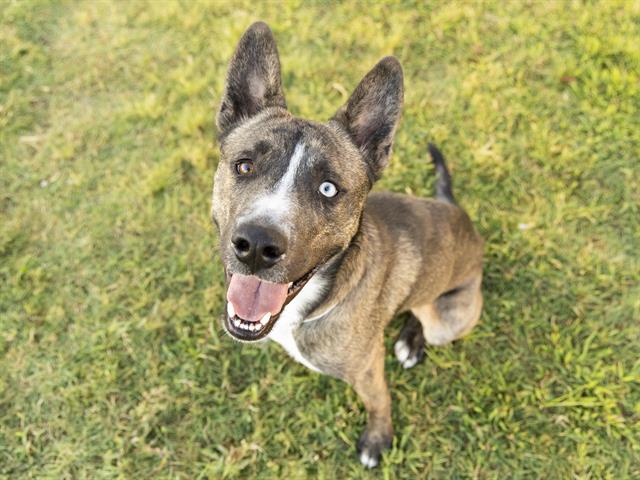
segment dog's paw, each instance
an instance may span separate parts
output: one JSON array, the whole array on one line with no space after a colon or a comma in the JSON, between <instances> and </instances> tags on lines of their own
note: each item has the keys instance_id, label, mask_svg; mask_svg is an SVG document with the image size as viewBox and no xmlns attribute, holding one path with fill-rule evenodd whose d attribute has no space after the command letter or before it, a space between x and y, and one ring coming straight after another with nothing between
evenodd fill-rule
<instances>
[{"instance_id":1,"label":"dog's paw","mask_svg":"<svg viewBox=\"0 0 640 480\"><path fill-rule=\"evenodd\" d=\"M365 431L358 441L357 450L360 461L366 468L374 468L379 464L382 453L384 450L390 448L392 443L392 435L372 435Z\"/></svg>"},{"instance_id":2,"label":"dog's paw","mask_svg":"<svg viewBox=\"0 0 640 480\"><path fill-rule=\"evenodd\" d=\"M403 338L401 338L395 343L394 348L395 356L402 366L406 369L412 368L414 366L422 360L424 356L424 338L421 334L419 339L412 338L410 342Z\"/></svg>"},{"instance_id":3,"label":"dog's paw","mask_svg":"<svg viewBox=\"0 0 640 480\"><path fill-rule=\"evenodd\" d=\"M395 355L402 366L406 369L411 368L423 359L424 355L424 351L425 339L422 326L418 319L411 313L405 323L394 346Z\"/></svg>"}]
</instances>

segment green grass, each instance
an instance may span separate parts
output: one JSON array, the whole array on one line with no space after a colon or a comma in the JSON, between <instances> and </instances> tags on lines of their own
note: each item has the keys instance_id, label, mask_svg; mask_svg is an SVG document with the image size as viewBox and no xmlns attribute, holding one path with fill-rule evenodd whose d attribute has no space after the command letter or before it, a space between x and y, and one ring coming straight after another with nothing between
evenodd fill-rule
<instances>
[{"instance_id":1,"label":"green grass","mask_svg":"<svg viewBox=\"0 0 640 480\"><path fill-rule=\"evenodd\" d=\"M0 0L0 478L638 478L640 469L640 1L587 2L406 2L387 5L321 2L253 5L204 2L69 2ZM353 452L365 419L360 401L347 385L305 370L276 345L240 346L222 333L218 318L223 306L223 277L209 215L212 174L218 159L213 120L229 57L244 28L260 17L270 23L279 42L288 102L294 114L326 120L376 60L389 53L399 57L406 71L406 105L391 164L378 188L429 196L433 182L425 151L428 140L438 143L450 160L457 194L487 240L485 310L480 324L469 337L447 348L428 348L426 363L408 372L398 366L388 348L387 369L393 400L396 435L393 449L376 472L364 472ZM395 321L389 329L389 347L401 324Z\"/></svg>"}]
</instances>

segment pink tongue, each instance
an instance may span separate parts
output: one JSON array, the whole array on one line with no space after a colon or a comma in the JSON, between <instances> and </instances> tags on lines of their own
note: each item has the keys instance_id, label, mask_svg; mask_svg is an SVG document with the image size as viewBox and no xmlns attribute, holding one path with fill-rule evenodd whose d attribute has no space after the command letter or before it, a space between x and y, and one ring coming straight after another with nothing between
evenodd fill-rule
<instances>
[{"instance_id":1,"label":"pink tongue","mask_svg":"<svg viewBox=\"0 0 640 480\"><path fill-rule=\"evenodd\" d=\"M283 306L287 296L288 284L280 284L263 281L254 276L246 276L238 274L233 274L230 283L227 294L227 300L232 303L237 316L246 321L257 322L268 313L275 314L279 313Z\"/></svg>"}]
</instances>

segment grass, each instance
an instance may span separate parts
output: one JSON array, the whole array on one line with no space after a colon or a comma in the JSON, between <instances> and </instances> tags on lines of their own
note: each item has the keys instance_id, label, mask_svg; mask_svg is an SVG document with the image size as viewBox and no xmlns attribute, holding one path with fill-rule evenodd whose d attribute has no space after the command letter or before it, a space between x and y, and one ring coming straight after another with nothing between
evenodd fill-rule
<instances>
[{"instance_id":1,"label":"grass","mask_svg":"<svg viewBox=\"0 0 640 480\"><path fill-rule=\"evenodd\" d=\"M640 4L637 0L589 2L455 2L345 3L77 2L0 0L0 478L640 478L640 43ZM424 148L434 140L450 158L457 194L487 240L485 307L480 326L468 337L447 348L428 348L426 363L404 372L388 353L387 370L394 404L395 444L377 472L363 471L353 452L365 418L357 396L343 383L306 371L275 344L253 347L237 345L222 333L218 320L223 307L223 278L208 214L212 174L218 159L212 118L223 87L226 64L243 29L260 17L271 24L280 45L288 102L295 115L327 119L377 59L392 52L403 62L406 78L406 105L391 164L378 188L429 196L433 181ZM389 330L389 347L401 324L396 321Z\"/></svg>"}]
</instances>

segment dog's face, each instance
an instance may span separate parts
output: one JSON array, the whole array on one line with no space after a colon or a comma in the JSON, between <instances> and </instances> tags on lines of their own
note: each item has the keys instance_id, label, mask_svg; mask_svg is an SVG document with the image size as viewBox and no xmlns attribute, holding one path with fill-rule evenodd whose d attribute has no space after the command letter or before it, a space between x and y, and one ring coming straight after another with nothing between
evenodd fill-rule
<instances>
[{"instance_id":1,"label":"dog's face","mask_svg":"<svg viewBox=\"0 0 640 480\"><path fill-rule=\"evenodd\" d=\"M368 191L387 163L402 102L402 70L396 59L388 57L380 61L362 81L349 100L329 122L323 124L296 118L287 111L281 84L279 59L273 35L265 24L260 22L251 26L241 39L229 67L226 87L217 119L220 134L221 156L214 182L212 216L219 230L221 256L228 279L227 308L224 324L231 336L244 341L260 340L269 333L283 308L321 266L348 246L357 231Z\"/></svg>"}]
</instances>

